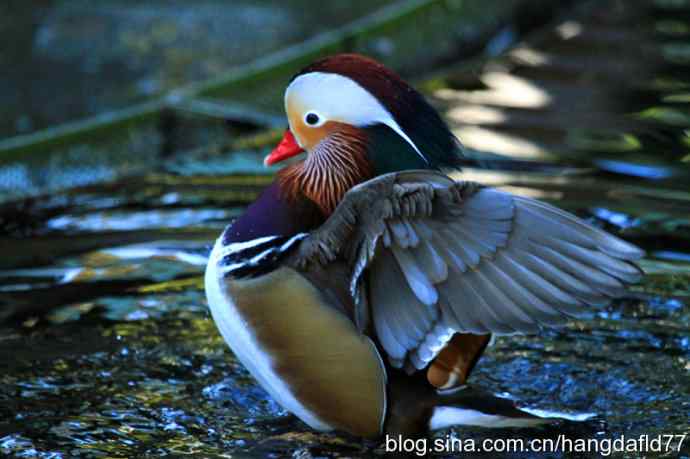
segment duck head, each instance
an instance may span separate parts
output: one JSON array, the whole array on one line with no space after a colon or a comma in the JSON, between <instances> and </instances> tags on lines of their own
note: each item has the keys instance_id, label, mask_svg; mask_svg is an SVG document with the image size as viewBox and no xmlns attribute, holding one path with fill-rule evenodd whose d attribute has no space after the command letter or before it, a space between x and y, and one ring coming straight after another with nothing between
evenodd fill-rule
<instances>
[{"instance_id":1,"label":"duck head","mask_svg":"<svg viewBox=\"0 0 690 459\"><path fill-rule=\"evenodd\" d=\"M355 185L380 174L407 169L457 167L461 156L460 145L438 114L422 96L392 71L373 59L354 54L341 54L319 60L300 71L291 81L285 92L285 108L289 126L281 142L265 159L265 165L271 165L305 152L308 154L304 160L282 170L278 175L287 195L302 194L316 203L327 216L332 212L346 191Z\"/></svg>"}]
</instances>

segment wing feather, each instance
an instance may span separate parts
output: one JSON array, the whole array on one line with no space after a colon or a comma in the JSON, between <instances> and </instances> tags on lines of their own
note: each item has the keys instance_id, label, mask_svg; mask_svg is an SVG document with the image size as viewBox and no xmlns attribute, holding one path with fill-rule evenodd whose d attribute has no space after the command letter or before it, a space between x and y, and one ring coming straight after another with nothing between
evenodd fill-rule
<instances>
[{"instance_id":1,"label":"wing feather","mask_svg":"<svg viewBox=\"0 0 690 459\"><path fill-rule=\"evenodd\" d=\"M428 240L422 240L419 244L413 251L415 260L422 270L427 276L430 282L434 285L445 281L448 276L448 266L438 252L438 251Z\"/></svg>"},{"instance_id":2,"label":"wing feather","mask_svg":"<svg viewBox=\"0 0 690 459\"><path fill-rule=\"evenodd\" d=\"M590 305L601 305L606 302L606 297L571 275L545 260L537 256L519 248L514 250L514 257L518 262L534 272L540 272L545 279L565 291L569 291L576 297Z\"/></svg>"},{"instance_id":3,"label":"wing feather","mask_svg":"<svg viewBox=\"0 0 690 459\"><path fill-rule=\"evenodd\" d=\"M438 299L438 294L427 273L423 271L411 252L400 247L392 246L391 251L404 275L408 285L412 290L418 299L424 304L428 306L434 305ZM390 287L395 288L392 283Z\"/></svg>"},{"instance_id":4,"label":"wing feather","mask_svg":"<svg viewBox=\"0 0 690 459\"><path fill-rule=\"evenodd\" d=\"M455 182L437 171L408 171L378 177L351 189L328 221L301 243L296 266L312 261L326 263L338 257L346 258L353 270L352 290L355 301L364 294L364 284L369 285L368 299L377 338L393 366L411 371L424 368L435 358L456 332L477 334L535 332L542 327L562 324L570 317L580 314L592 305L601 305L625 293L626 286L640 280L642 273L633 262L644 255L641 250L564 211L545 203L467 182Z\"/></svg>"}]
</instances>

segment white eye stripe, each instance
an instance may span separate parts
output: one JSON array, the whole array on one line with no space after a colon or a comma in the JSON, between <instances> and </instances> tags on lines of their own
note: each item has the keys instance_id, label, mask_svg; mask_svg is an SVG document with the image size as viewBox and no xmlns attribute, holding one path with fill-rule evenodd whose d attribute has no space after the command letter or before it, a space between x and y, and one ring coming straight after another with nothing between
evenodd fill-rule
<instances>
[{"instance_id":1,"label":"white eye stripe","mask_svg":"<svg viewBox=\"0 0 690 459\"><path fill-rule=\"evenodd\" d=\"M425 162L429 162L411 139L402 129L384 106L369 92L353 80L340 74L319 72L311 72L299 76L292 81L285 92L285 104L287 109L289 100L306 109L305 117L310 112L317 113L323 122L326 118L331 121L337 121L360 127L369 126L380 123L388 126L409 143ZM318 107L318 113L312 108Z\"/></svg>"}]
</instances>

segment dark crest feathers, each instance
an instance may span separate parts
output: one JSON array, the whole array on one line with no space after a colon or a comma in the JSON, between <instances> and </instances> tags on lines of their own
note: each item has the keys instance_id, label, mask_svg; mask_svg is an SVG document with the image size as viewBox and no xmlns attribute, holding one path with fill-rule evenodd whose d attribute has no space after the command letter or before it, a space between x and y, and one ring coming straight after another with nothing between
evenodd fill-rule
<instances>
[{"instance_id":1,"label":"dark crest feathers","mask_svg":"<svg viewBox=\"0 0 690 459\"><path fill-rule=\"evenodd\" d=\"M434 168L447 167L458 167L462 158L461 144L451 132L436 110L429 104L421 94L405 82L394 72L375 60L358 54L339 54L318 60L303 69L293 77L293 80L301 75L313 72L335 73L350 78L372 94L391 114L402 129L412 140L429 162L429 166Z\"/></svg>"}]
</instances>

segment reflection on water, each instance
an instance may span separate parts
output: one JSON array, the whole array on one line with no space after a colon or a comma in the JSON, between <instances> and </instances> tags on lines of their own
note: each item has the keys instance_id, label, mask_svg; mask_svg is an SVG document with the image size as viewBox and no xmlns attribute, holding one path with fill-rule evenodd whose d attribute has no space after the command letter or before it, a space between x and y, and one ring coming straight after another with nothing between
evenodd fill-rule
<instances>
[{"instance_id":1,"label":"reflection on water","mask_svg":"<svg viewBox=\"0 0 690 459\"><path fill-rule=\"evenodd\" d=\"M167 172L3 205L0 221L0 320L0 454L21 457L129 457L171 455L221 456L246 452L252 457L382 456L380 445L365 445L349 437L315 434L283 411L251 379L226 348L206 310L201 276L208 249L225 224L271 179L265 176L218 175L219 166L233 161L230 156L192 164L170 163ZM537 408L599 413L597 419L567 431L571 436L606 438L623 433L631 436L687 433L690 406L690 192L687 188L690 121L687 47L682 46L690 27L690 6L687 2L651 1L611 2L611 8L573 13L571 18L490 62L477 74L451 72L430 83L437 103L471 151L555 161L552 167L501 171L495 156L485 157L492 170L467 169L461 176L552 201L646 248L649 256L641 263L648 276L629 296L560 330L547 330L540 336L501 338L477 366L474 382ZM525 435L519 432L467 429L456 432L462 439ZM245 153L243 164L259 165L263 152ZM550 430L528 433L534 436L554 436Z\"/></svg>"}]
</instances>

